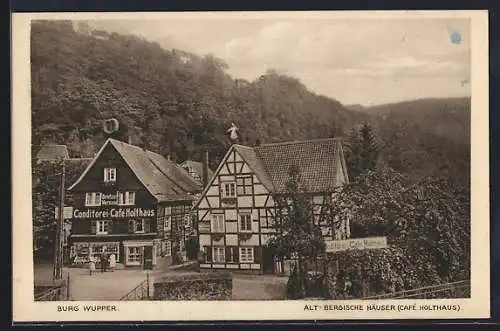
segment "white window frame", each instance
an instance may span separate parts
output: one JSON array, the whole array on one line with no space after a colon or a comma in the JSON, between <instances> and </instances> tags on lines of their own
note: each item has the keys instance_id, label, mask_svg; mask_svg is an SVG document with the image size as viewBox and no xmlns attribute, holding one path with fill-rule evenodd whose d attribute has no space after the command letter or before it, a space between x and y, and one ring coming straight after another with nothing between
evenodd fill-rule
<instances>
[{"instance_id":1,"label":"white window frame","mask_svg":"<svg viewBox=\"0 0 500 331\"><path fill-rule=\"evenodd\" d=\"M109 228L109 220L97 220L96 223L96 234L99 235L104 235L108 234ZM101 229L102 227L102 231Z\"/></svg>"},{"instance_id":2,"label":"white window frame","mask_svg":"<svg viewBox=\"0 0 500 331\"><path fill-rule=\"evenodd\" d=\"M104 168L104 182L116 182L116 168L112 167L107 167L109 168Z\"/></svg>"},{"instance_id":3,"label":"white window frame","mask_svg":"<svg viewBox=\"0 0 500 331\"><path fill-rule=\"evenodd\" d=\"M167 206L164 210L164 231L167 232L171 230L172 213L172 209L171 206Z\"/></svg>"},{"instance_id":4,"label":"white window frame","mask_svg":"<svg viewBox=\"0 0 500 331\"><path fill-rule=\"evenodd\" d=\"M101 206L101 198L102 196L100 192L87 192L85 196L85 206Z\"/></svg>"},{"instance_id":5,"label":"white window frame","mask_svg":"<svg viewBox=\"0 0 500 331\"><path fill-rule=\"evenodd\" d=\"M130 264L141 264L142 256L142 247L140 246L127 246L127 252L126 250L127 258L127 263ZM138 259L136 260L132 260L131 257L132 256L137 256ZM137 251L138 252L131 253L131 250Z\"/></svg>"},{"instance_id":6,"label":"white window frame","mask_svg":"<svg viewBox=\"0 0 500 331\"><path fill-rule=\"evenodd\" d=\"M135 205L135 192L133 191L125 191L123 192L117 192L117 195L118 205Z\"/></svg>"},{"instance_id":7,"label":"white window frame","mask_svg":"<svg viewBox=\"0 0 500 331\"><path fill-rule=\"evenodd\" d=\"M165 256L170 257L172 253L172 249L171 242L170 240L166 240L165 243Z\"/></svg>"},{"instance_id":8,"label":"white window frame","mask_svg":"<svg viewBox=\"0 0 500 331\"><path fill-rule=\"evenodd\" d=\"M240 232L252 232L252 216L251 212L242 212L237 216L239 216L238 218L239 228ZM249 225L249 228L245 228L243 227L244 221L243 223L242 217L248 217L249 221L250 222L246 225Z\"/></svg>"},{"instance_id":9,"label":"white window frame","mask_svg":"<svg viewBox=\"0 0 500 331\"><path fill-rule=\"evenodd\" d=\"M212 257L213 263L225 263L225 246L213 246L212 249ZM217 254L216 255L216 250L219 253ZM221 253L222 251L222 255Z\"/></svg>"},{"instance_id":10,"label":"white window frame","mask_svg":"<svg viewBox=\"0 0 500 331\"><path fill-rule=\"evenodd\" d=\"M222 214L212 214L211 217L211 232L219 233L224 232L225 232L225 219L224 214L220 213Z\"/></svg>"},{"instance_id":11,"label":"white window frame","mask_svg":"<svg viewBox=\"0 0 500 331\"><path fill-rule=\"evenodd\" d=\"M134 233L145 233L145 219L141 218L142 219L135 219L133 220L134 224ZM142 230L137 230L137 224L141 224Z\"/></svg>"},{"instance_id":12,"label":"white window frame","mask_svg":"<svg viewBox=\"0 0 500 331\"><path fill-rule=\"evenodd\" d=\"M191 225L191 214L185 214L184 217L184 227L188 228L191 227L192 223Z\"/></svg>"},{"instance_id":13,"label":"white window frame","mask_svg":"<svg viewBox=\"0 0 500 331\"><path fill-rule=\"evenodd\" d=\"M230 182L223 182L221 183L221 187L223 187L222 193L222 197L225 198L236 198L237 196L236 190L237 188L236 182L232 181ZM231 189L229 190L228 189L228 187L232 187L232 191ZM230 192L229 193L234 193L232 194L228 194L228 191Z\"/></svg>"},{"instance_id":14,"label":"white window frame","mask_svg":"<svg viewBox=\"0 0 500 331\"><path fill-rule=\"evenodd\" d=\"M253 263L254 261L254 248L252 247L240 247L239 250L239 262L242 263Z\"/></svg>"}]
</instances>

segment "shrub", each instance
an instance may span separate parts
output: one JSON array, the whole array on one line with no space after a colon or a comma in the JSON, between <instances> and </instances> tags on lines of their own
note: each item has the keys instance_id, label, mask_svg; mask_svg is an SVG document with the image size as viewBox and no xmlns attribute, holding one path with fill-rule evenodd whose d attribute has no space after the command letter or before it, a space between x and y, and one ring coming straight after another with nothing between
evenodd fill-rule
<instances>
[{"instance_id":1,"label":"shrub","mask_svg":"<svg viewBox=\"0 0 500 331\"><path fill-rule=\"evenodd\" d=\"M303 279L300 274L297 270L297 267L295 266L292 271L289 277L286 288L286 295L287 299L300 299L305 297L305 291Z\"/></svg>"}]
</instances>

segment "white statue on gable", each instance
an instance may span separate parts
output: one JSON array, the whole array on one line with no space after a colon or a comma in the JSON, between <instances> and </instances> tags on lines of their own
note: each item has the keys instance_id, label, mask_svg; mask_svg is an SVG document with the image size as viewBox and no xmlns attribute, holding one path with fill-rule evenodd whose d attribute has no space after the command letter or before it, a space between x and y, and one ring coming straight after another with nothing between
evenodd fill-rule
<instances>
[{"instance_id":1,"label":"white statue on gable","mask_svg":"<svg viewBox=\"0 0 500 331\"><path fill-rule=\"evenodd\" d=\"M232 123L230 128L226 131L230 133L230 137L232 140L236 140L238 137L237 131L239 130L237 126L233 123Z\"/></svg>"}]
</instances>

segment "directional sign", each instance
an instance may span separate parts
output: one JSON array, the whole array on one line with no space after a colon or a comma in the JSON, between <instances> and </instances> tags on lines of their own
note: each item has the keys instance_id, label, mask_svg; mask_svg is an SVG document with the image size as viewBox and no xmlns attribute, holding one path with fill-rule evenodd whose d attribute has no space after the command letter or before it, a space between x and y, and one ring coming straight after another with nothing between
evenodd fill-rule
<instances>
[{"instance_id":1,"label":"directional sign","mask_svg":"<svg viewBox=\"0 0 500 331\"><path fill-rule=\"evenodd\" d=\"M325 242L326 246L326 252L336 252L336 251L369 249L379 249L387 247L387 237L367 237L365 238L361 238L342 240L331 240Z\"/></svg>"}]
</instances>

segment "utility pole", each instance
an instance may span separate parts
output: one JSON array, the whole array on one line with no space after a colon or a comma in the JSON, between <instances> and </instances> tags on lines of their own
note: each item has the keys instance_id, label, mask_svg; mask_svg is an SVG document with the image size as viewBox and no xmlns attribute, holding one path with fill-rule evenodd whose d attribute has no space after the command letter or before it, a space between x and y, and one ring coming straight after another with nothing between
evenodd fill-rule
<instances>
[{"instance_id":1,"label":"utility pole","mask_svg":"<svg viewBox=\"0 0 500 331\"><path fill-rule=\"evenodd\" d=\"M59 195L60 199L59 204L59 214L57 218L56 225L56 233L54 247L54 261L53 276L53 280L57 280L62 279L63 250L63 239L64 209L65 187L65 161L63 158L62 163L62 171L61 176L60 191Z\"/></svg>"}]
</instances>

